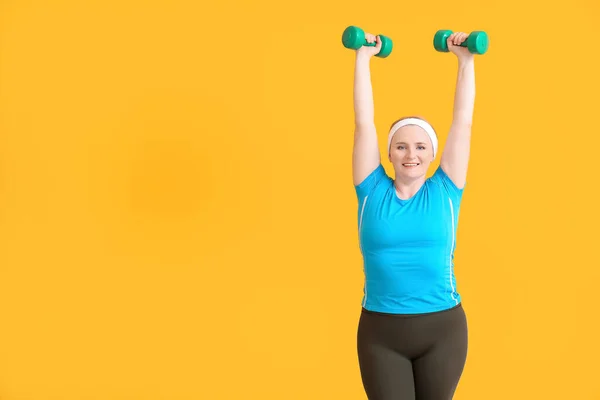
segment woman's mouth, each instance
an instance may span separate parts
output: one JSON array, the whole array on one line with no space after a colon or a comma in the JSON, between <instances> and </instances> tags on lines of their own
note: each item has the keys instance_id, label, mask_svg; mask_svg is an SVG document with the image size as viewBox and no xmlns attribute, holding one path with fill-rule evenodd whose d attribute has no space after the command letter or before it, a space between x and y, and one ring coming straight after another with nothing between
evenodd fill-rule
<instances>
[{"instance_id":1,"label":"woman's mouth","mask_svg":"<svg viewBox=\"0 0 600 400\"><path fill-rule=\"evenodd\" d=\"M404 167L411 168L416 167L420 165L419 163L404 163L402 164Z\"/></svg>"}]
</instances>

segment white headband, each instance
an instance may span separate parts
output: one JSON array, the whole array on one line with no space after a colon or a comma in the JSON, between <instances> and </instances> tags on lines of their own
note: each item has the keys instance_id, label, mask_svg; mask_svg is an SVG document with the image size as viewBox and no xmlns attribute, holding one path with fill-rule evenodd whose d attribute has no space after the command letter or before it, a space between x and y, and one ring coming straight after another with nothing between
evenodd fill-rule
<instances>
[{"instance_id":1,"label":"white headband","mask_svg":"<svg viewBox=\"0 0 600 400\"><path fill-rule=\"evenodd\" d=\"M392 138L396 131L400 128L407 125L416 125L422 128L427 133L431 140L433 147L433 157L435 158L437 152L438 142L437 137L433 128L430 124L423 120L416 118L406 118L396 123L390 130L388 137L388 151L389 153Z\"/></svg>"}]
</instances>

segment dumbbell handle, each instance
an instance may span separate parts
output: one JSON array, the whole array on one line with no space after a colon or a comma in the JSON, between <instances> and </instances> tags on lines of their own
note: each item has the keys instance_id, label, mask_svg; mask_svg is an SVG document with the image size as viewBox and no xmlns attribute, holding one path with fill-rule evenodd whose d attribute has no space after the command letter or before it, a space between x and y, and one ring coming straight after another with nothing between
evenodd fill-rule
<instances>
[{"instance_id":1,"label":"dumbbell handle","mask_svg":"<svg viewBox=\"0 0 600 400\"><path fill-rule=\"evenodd\" d=\"M469 48L470 51L475 52L479 54L483 54L487 49L488 44L487 41L487 33L479 31L475 31L470 33L467 37L467 39L457 46L465 48ZM473 51L469 46L469 42L473 46L479 50Z\"/></svg>"},{"instance_id":2,"label":"dumbbell handle","mask_svg":"<svg viewBox=\"0 0 600 400\"><path fill-rule=\"evenodd\" d=\"M463 47L468 47L467 44L469 37L473 34L469 34L467 37L467 39L466 39L458 46Z\"/></svg>"},{"instance_id":3,"label":"dumbbell handle","mask_svg":"<svg viewBox=\"0 0 600 400\"><path fill-rule=\"evenodd\" d=\"M470 35L466 38L468 39L466 39L459 45L457 46L463 47L467 47L467 44L469 36L472 36Z\"/></svg>"}]
</instances>

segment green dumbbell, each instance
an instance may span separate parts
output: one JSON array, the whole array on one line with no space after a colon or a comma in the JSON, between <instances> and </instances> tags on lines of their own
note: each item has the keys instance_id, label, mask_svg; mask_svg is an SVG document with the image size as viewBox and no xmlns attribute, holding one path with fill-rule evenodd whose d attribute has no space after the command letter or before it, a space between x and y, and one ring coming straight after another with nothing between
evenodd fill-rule
<instances>
[{"instance_id":1,"label":"green dumbbell","mask_svg":"<svg viewBox=\"0 0 600 400\"><path fill-rule=\"evenodd\" d=\"M469 51L474 54L484 54L488 49L489 45L489 41L487 33L483 31L475 31L470 33L467 39L459 46L463 47L467 47ZM447 44L447 39L453 32L450 30L438 30L434 36L433 43L435 50L442 52L449 52Z\"/></svg>"},{"instance_id":2,"label":"green dumbbell","mask_svg":"<svg viewBox=\"0 0 600 400\"><path fill-rule=\"evenodd\" d=\"M356 50L363 46L376 46L376 43L370 43L366 41L365 35L364 31L360 28L353 26L348 26L344 31L342 37L342 42L345 48ZM377 35L380 37L382 44L381 48L378 54L375 55L378 57L385 58L392 52L393 44L392 40L388 37L381 35Z\"/></svg>"}]
</instances>

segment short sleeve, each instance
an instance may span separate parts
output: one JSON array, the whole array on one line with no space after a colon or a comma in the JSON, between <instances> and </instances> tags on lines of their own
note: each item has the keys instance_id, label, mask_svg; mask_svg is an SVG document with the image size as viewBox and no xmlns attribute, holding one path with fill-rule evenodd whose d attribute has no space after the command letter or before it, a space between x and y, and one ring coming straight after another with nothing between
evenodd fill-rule
<instances>
[{"instance_id":1,"label":"short sleeve","mask_svg":"<svg viewBox=\"0 0 600 400\"><path fill-rule=\"evenodd\" d=\"M363 199L371 193L376 187L376 186L387 178L387 175L381 163L380 163L377 168L372 171L362 182L355 186L356 193L359 200Z\"/></svg>"},{"instance_id":2,"label":"short sleeve","mask_svg":"<svg viewBox=\"0 0 600 400\"><path fill-rule=\"evenodd\" d=\"M433 182L441 186L450 197L454 203L458 204L462 199L464 188L458 188L454 182L453 182L440 165L436 170L431 178Z\"/></svg>"}]
</instances>

